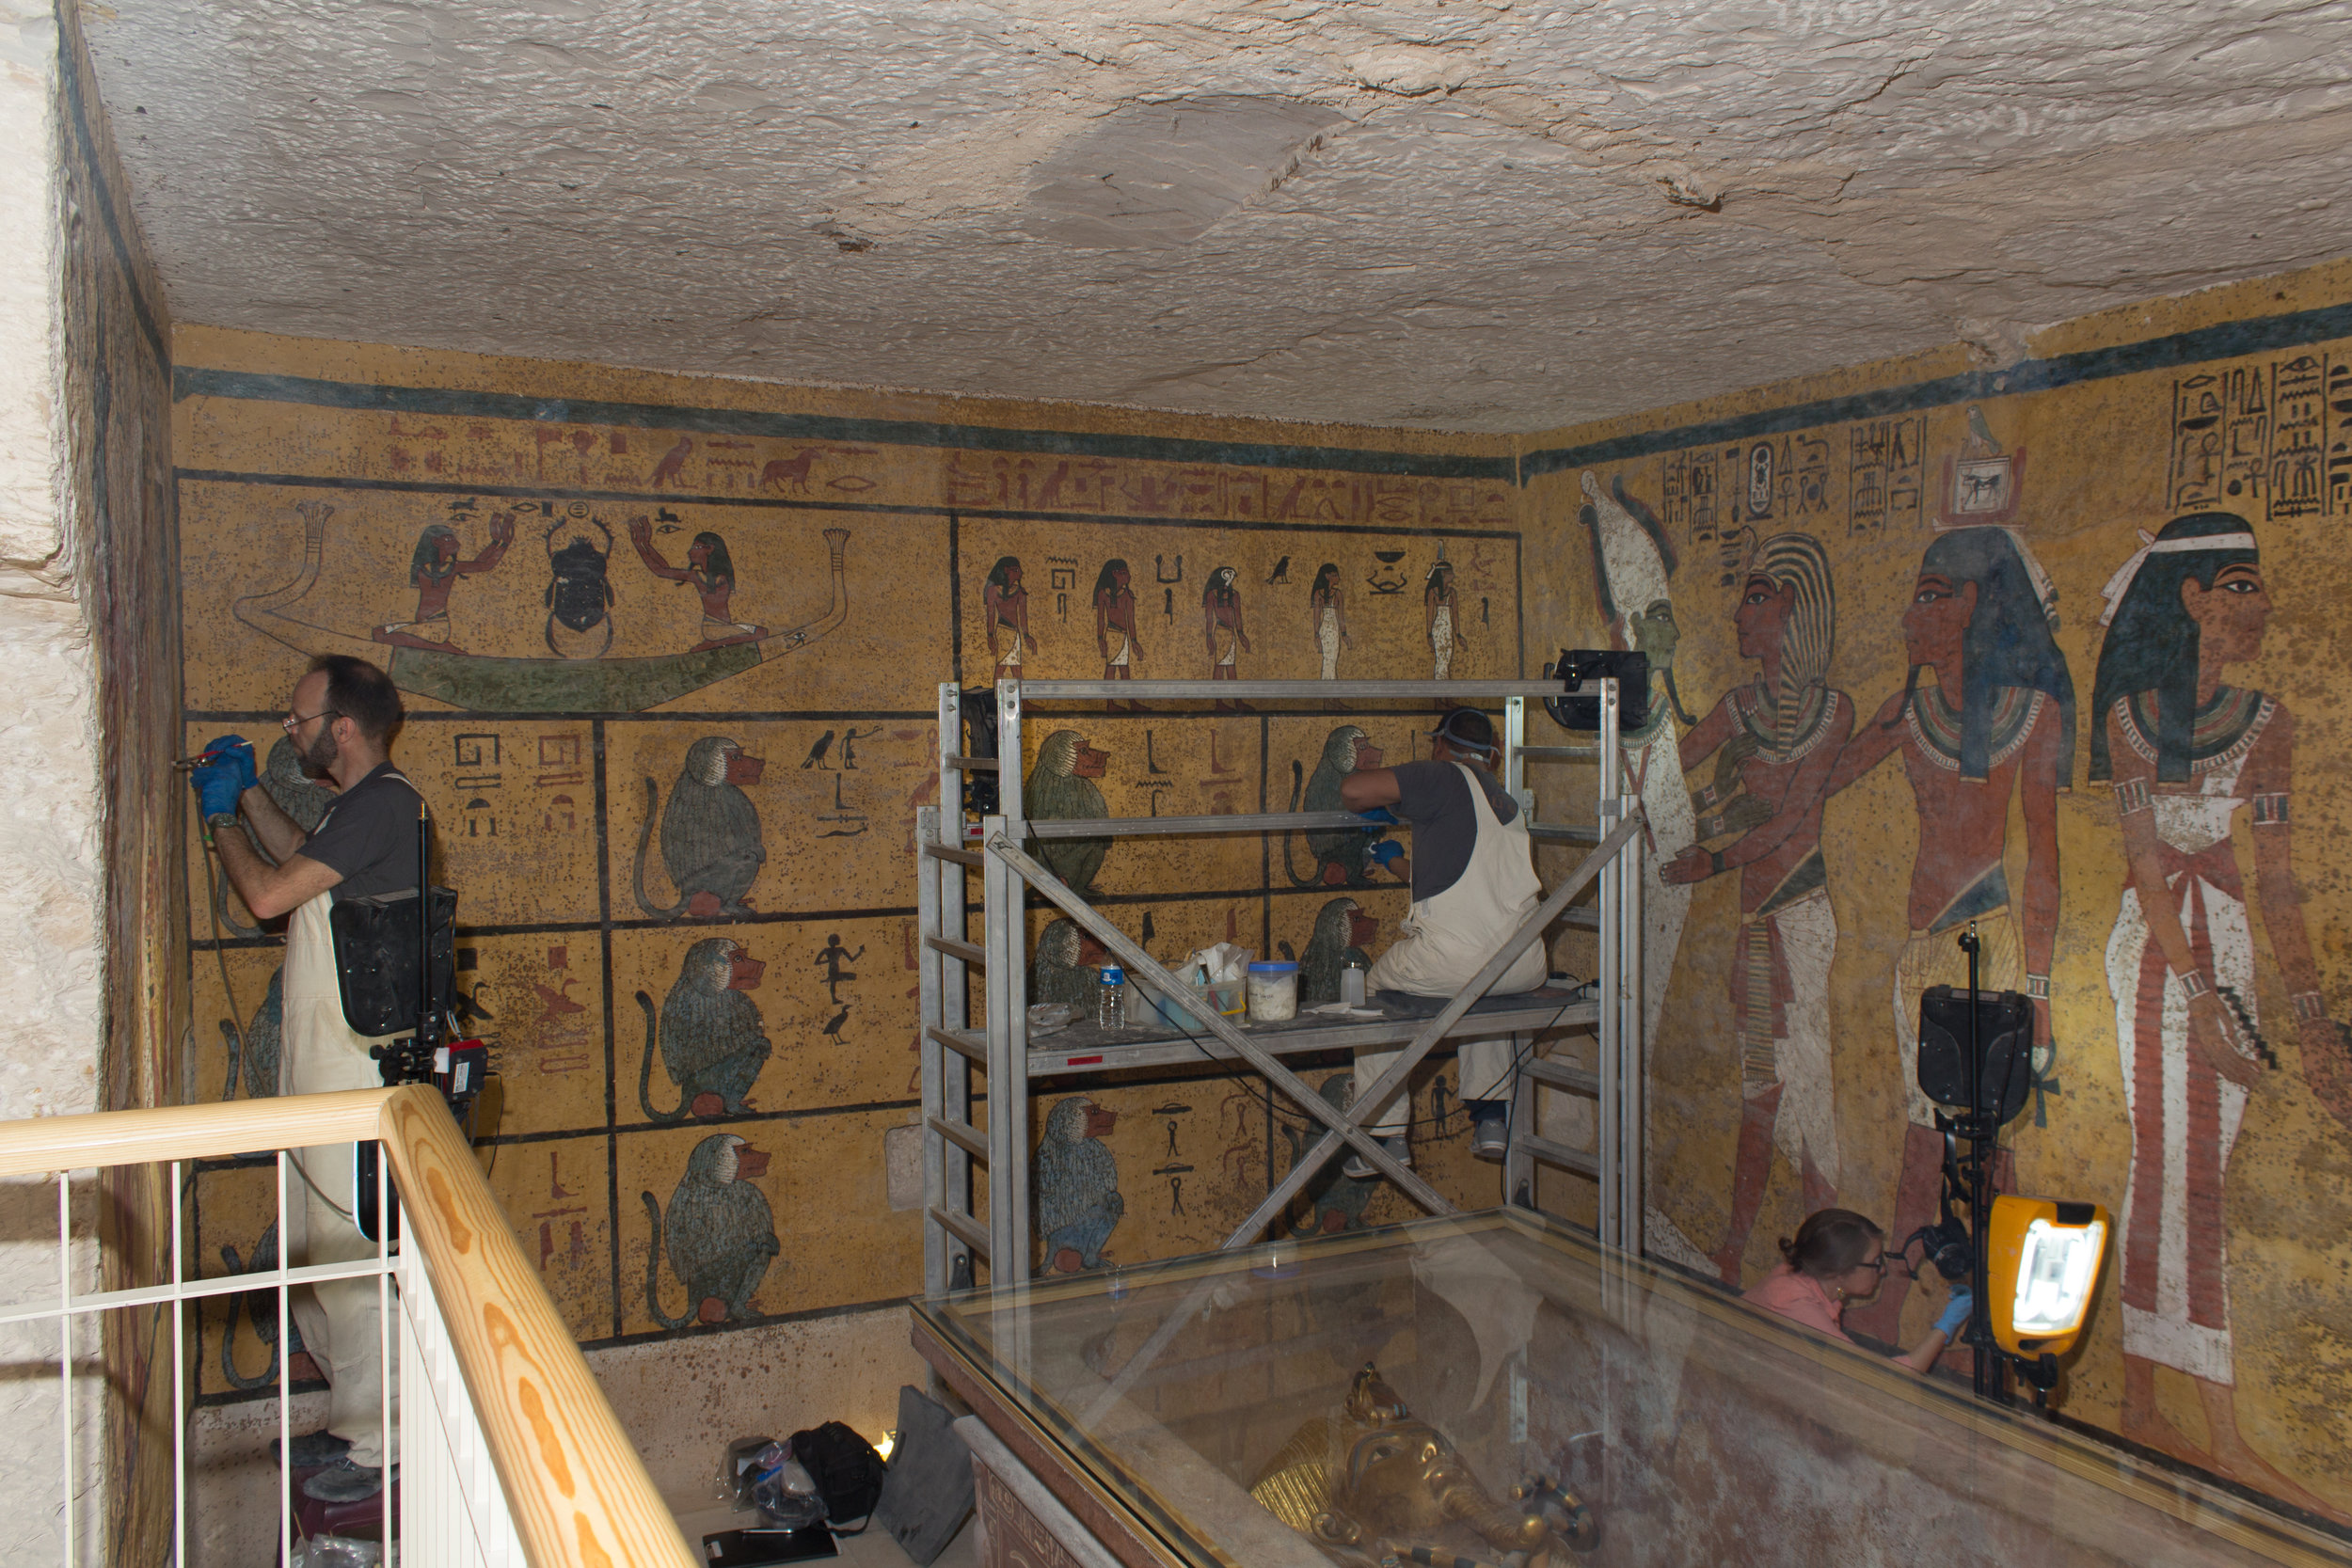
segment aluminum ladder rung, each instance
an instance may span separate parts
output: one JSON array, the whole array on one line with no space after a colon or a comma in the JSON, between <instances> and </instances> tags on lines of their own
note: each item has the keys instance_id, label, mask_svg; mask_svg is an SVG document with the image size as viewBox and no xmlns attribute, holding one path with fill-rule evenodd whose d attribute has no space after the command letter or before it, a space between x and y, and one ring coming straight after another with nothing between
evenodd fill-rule
<instances>
[{"instance_id":1,"label":"aluminum ladder rung","mask_svg":"<svg viewBox=\"0 0 2352 1568\"><path fill-rule=\"evenodd\" d=\"M1456 698L1561 697L1568 691L1564 680L1382 681L1316 680L1215 681L1202 680L1131 681L1023 680L1017 685L1024 700L1122 700L1153 697L1175 700L1258 700L1309 702L1353 699L1437 701Z\"/></svg>"},{"instance_id":2,"label":"aluminum ladder rung","mask_svg":"<svg viewBox=\"0 0 2352 1568\"><path fill-rule=\"evenodd\" d=\"M1001 768L1000 759L979 757L952 753L942 755L941 761L945 767L969 771L998 771Z\"/></svg>"},{"instance_id":3,"label":"aluminum ladder rung","mask_svg":"<svg viewBox=\"0 0 2352 1568\"><path fill-rule=\"evenodd\" d=\"M927 947L975 967L985 967L986 956L984 950L977 944L950 938L926 935L923 940Z\"/></svg>"},{"instance_id":4,"label":"aluminum ladder rung","mask_svg":"<svg viewBox=\"0 0 2352 1568\"><path fill-rule=\"evenodd\" d=\"M1591 846L1599 844L1603 835L1599 829L1574 826L1531 823L1527 829L1531 837L1545 841Z\"/></svg>"},{"instance_id":5,"label":"aluminum ladder rung","mask_svg":"<svg viewBox=\"0 0 2352 1568\"><path fill-rule=\"evenodd\" d=\"M1518 1136L1511 1141L1513 1152L1522 1153L1536 1160L1597 1180L1600 1164L1595 1154L1530 1133Z\"/></svg>"},{"instance_id":6,"label":"aluminum ladder rung","mask_svg":"<svg viewBox=\"0 0 2352 1568\"><path fill-rule=\"evenodd\" d=\"M926 1127L984 1164L989 1160L988 1144L984 1133L964 1123L948 1121L937 1117L925 1117Z\"/></svg>"},{"instance_id":7,"label":"aluminum ladder rung","mask_svg":"<svg viewBox=\"0 0 2352 1568\"><path fill-rule=\"evenodd\" d=\"M1519 1070L1528 1077L1559 1089L1597 1097L1600 1087L1598 1074L1587 1069L1537 1057L1522 1063Z\"/></svg>"},{"instance_id":8,"label":"aluminum ladder rung","mask_svg":"<svg viewBox=\"0 0 2352 1568\"><path fill-rule=\"evenodd\" d=\"M1025 820L1019 824L1020 832L1038 839L1054 839L1192 834L1297 829L1323 830L1394 831L1410 827L1408 823L1383 824L1368 822L1356 814L1344 812L1304 812L1180 816L1115 817L1081 820Z\"/></svg>"},{"instance_id":9,"label":"aluminum ladder rung","mask_svg":"<svg viewBox=\"0 0 2352 1568\"><path fill-rule=\"evenodd\" d=\"M1524 746L1519 748L1517 754L1523 759L1534 761L1598 761L1601 749L1596 745L1572 745L1568 746Z\"/></svg>"},{"instance_id":10,"label":"aluminum ladder rung","mask_svg":"<svg viewBox=\"0 0 2352 1568\"><path fill-rule=\"evenodd\" d=\"M984 1032L973 1030L955 1031L934 1026L926 1026L924 1033L926 1037L972 1060L985 1066L986 1043Z\"/></svg>"},{"instance_id":11,"label":"aluminum ladder rung","mask_svg":"<svg viewBox=\"0 0 2352 1568\"><path fill-rule=\"evenodd\" d=\"M985 857L982 851L957 848L935 843L926 843L921 846L921 852L931 858L972 867L985 866Z\"/></svg>"},{"instance_id":12,"label":"aluminum ladder rung","mask_svg":"<svg viewBox=\"0 0 2352 1568\"><path fill-rule=\"evenodd\" d=\"M929 1219L955 1236L982 1261L991 1261L989 1238L972 1217L930 1206L926 1212Z\"/></svg>"}]
</instances>

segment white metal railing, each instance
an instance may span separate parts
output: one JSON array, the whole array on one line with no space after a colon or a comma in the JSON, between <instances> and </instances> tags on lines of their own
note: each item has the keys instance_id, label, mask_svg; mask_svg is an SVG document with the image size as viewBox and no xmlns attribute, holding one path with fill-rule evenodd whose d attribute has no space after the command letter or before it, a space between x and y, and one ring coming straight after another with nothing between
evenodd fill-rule
<instances>
[{"instance_id":1,"label":"white metal railing","mask_svg":"<svg viewBox=\"0 0 2352 1568\"><path fill-rule=\"evenodd\" d=\"M55 1296L0 1306L0 1331L54 1328L59 1409L56 1485L45 1500L32 1477L10 1476L8 1499L23 1513L50 1510L65 1568L102 1560L87 1509L128 1502L105 1497L90 1436L95 1376L123 1381L130 1369L92 1366L99 1315L125 1308L157 1308L173 1325L152 1353L169 1361L173 1453L170 1541L142 1544L189 1563L191 1516L207 1499L192 1495L190 1458L191 1360L201 1343L199 1304L261 1289L277 1294L277 1433L286 1460L294 1439L288 1301L293 1289L332 1280L373 1279L378 1297L378 1362L388 1466L380 1535L388 1557L413 1565L688 1564L695 1560L499 1209L437 1091L413 1087L0 1123L0 1179L50 1174L58 1189ZM185 1222L188 1163L275 1149L277 1233L282 1238L307 1176L294 1151L378 1141L387 1176L377 1196L377 1243L373 1257L294 1266L283 1245L275 1269L191 1278ZM94 1238L75 1235L74 1172L150 1164L167 1167L172 1200L166 1277L117 1289L76 1289ZM276 1490L278 1560L290 1563L303 1532L291 1464L279 1464ZM24 1353L10 1349L7 1371L23 1376Z\"/></svg>"}]
</instances>

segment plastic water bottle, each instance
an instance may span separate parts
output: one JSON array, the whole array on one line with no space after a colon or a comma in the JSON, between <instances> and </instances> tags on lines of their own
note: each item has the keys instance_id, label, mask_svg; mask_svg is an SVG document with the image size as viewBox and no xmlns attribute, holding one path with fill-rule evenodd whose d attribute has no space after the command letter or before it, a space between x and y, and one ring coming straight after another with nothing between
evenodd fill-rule
<instances>
[{"instance_id":1,"label":"plastic water bottle","mask_svg":"<svg viewBox=\"0 0 2352 1568\"><path fill-rule=\"evenodd\" d=\"M1122 968L1113 965L1101 968L1098 993L1097 1025L1104 1029L1123 1029L1126 1025L1126 986Z\"/></svg>"}]
</instances>

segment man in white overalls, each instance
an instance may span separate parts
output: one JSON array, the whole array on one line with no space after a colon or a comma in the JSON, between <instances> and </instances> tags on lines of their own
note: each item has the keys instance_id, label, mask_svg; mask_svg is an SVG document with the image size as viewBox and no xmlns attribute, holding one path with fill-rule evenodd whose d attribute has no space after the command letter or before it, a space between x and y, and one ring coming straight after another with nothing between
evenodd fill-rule
<instances>
[{"instance_id":1,"label":"man in white overalls","mask_svg":"<svg viewBox=\"0 0 2352 1568\"><path fill-rule=\"evenodd\" d=\"M279 1093L305 1094L382 1086L380 1069L343 1017L329 911L334 901L415 889L421 797L386 754L404 714L397 691L385 673L362 659L338 655L319 658L296 687L284 727L310 777L332 784L340 794L308 835L257 784L252 747L238 736L209 742L192 779L202 804L207 837L246 908L262 920L291 914L283 970L283 1024ZM331 1384L326 1428L295 1437L288 1461L296 1468L321 1467L301 1485L306 1496L326 1502L358 1502L381 1491L386 1455L377 1281L372 1277L324 1282L295 1291L289 1305L308 1351ZM297 1149L283 1255L291 1265L373 1259L377 1249L355 1225L351 1144Z\"/></svg>"},{"instance_id":2,"label":"man in white overalls","mask_svg":"<svg viewBox=\"0 0 2352 1568\"><path fill-rule=\"evenodd\" d=\"M1415 829L1410 858L1411 904L1399 927L1400 937L1371 967L1368 988L1420 996L1451 997L1467 985L1541 903L1524 816L1489 770L1498 751L1491 721L1472 708L1455 708L1432 734L1431 760L1350 773L1342 783L1342 801L1354 812L1391 806ZM1507 1036L1462 1042L1458 1064L1458 1094L1472 1121L1472 1149L1481 1158L1500 1161L1504 1151L1515 1062L1514 1039ZM1546 945L1538 940L1515 959L1486 994L1501 995L1534 990L1548 978ZM1406 1132L1409 1096L1400 1088L1371 1126L1392 1156L1410 1164ZM1359 1050L1354 1074L1359 1090L1368 1087L1397 1056L1396 1051ZM1370 1164L1353 1156L1343 1173L1361 1180L1375 1174Z\"/></svg>"}]
</instances>

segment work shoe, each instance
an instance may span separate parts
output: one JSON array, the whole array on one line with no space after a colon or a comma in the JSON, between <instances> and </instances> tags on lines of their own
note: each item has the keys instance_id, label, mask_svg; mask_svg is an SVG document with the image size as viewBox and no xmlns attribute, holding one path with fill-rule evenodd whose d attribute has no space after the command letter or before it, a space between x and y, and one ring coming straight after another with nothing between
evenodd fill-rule
<instances>
[{"instance_id":1,"label":"work shoe","mask_svg":"<svg viewBox=\"0 0 2352 1568\"><path fill-rule=\"evenodd\" d=\"M1501 1162L1506 1157L1508 1145L1508 1116L1506 1107L1496 1105L1490 1109L1483 1106L1473 1108L1470 1145L1472 1154L1483 1161Z\"/></svg>"},{"instance_id":2,"label":"work shoe","mask_svg":"<svg viewBox=\"0 0 2352 1568\"><path fill-rule=\"evenodd\" d=\"M1343 1174L1353 1180L1370 1180L1381 1173L1359 1154L1351 1153L1342 1167ZM1382 1148L1401 1164L1409 1168L1412 1164L1406 1137L1402 1133L1382 1138Z\"/></svg>"},{"instance_id":3,"label":"work shoe","mask_svg":"<svg viewBox=\"0 0 2352 1568\"><path fill-rule=\"evenodd\" d=\"M290 1465L296 1469L320 1467L333 1463L349 1449L349 1440L321 1430L296 1435L292 1440ZM274 1462L279 1457L280 1440L273 1436L267 1448Z\"/></svg>"},{"instance_id":4,"label":"work shoe","mask_svg":"<svg viewBox=\"0 0 2352 1568\"><path fill-rule=\"evenodd\" d=\"M301 1489L304 1496L317 1501L337 1504L358 1502L375 1496L383 1489L384 1471L381 1467L357 1465L345 1454L304 1481Z\"/></svg>"}]
</instances>

